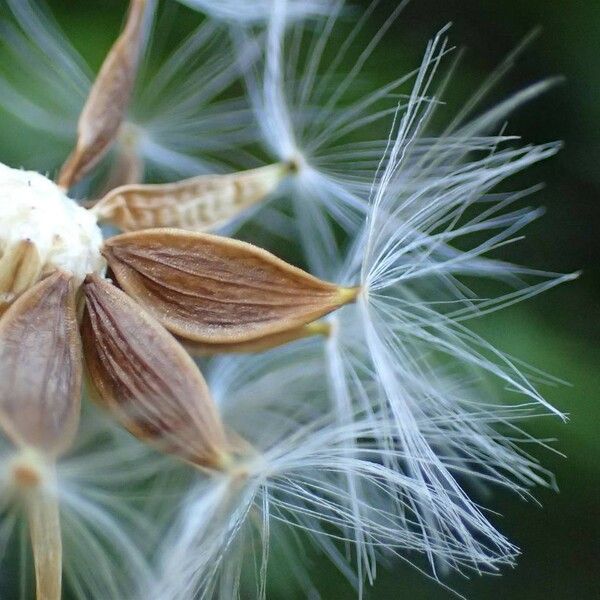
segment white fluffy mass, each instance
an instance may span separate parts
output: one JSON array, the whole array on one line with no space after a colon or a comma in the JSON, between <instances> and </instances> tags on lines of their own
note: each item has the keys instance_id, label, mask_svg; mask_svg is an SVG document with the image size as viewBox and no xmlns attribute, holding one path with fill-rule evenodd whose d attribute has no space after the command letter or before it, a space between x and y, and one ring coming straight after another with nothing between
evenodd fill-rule
<instances>
[{"instance_id":1,"label":"white fluffy mass","mask_svg":"<svg viewBox=\"0 0 600 600\"><path fill-rule=\"evenodd\" d=\"M34 172L13 169L1 164L0 169L0 255L10 252L16 245L25 240L34 243L41 260L42 272L56 268L72 273L76 281L81 282L88 273L102 273L104 269L104 260L101 255L102 234L93 214L81 207L74 201L66 196L60 188L45 176Z\"/></svg>"}]
</instances>

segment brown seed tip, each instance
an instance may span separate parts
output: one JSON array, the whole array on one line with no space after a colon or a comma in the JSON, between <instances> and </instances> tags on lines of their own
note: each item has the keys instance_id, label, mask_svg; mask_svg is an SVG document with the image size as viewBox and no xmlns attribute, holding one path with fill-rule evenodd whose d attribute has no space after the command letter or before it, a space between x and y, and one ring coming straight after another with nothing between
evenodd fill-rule
<instances>
[{"instance_id":1,"label":"brown seed tip","mask_svg":"<svg viewBox=\"0 0 600 600\"><path fill-rule=\"evenodd\" d=\"M13 480L17 487L22 488L32 488L38 486L41 481L41 476L39 472L30 465L18 464L12 469Z\"/></svg>"},{"instance_id":2,"label":"brown seed tip","mask_svg":"<svg viewBox=\"0 0 600 600\"><path fill-rule=\"evenodd\" d=\"M42 483L46 469L43 458L35 450L29 449L25 449L14 458L10 467L10 471L14 486L22 490L29 490L37 487Z\"/></svg>"},{"instance_id":3,"label":"brown seed tip","mask_svg":"<svg viewBox=\"0 0 600 600\"><path fill-rule=\"evenodd\" d=\"M348 304L354 302L360 293L362 288L359 286L355 287L339 287L337 291L338 295L338 301L340 306Z\"/></svg>"},{"instance_id":4,"label":"brown seed tip","mask_svg":"<svg viewBox=\"0 0 600 600\"><path fill-rule=\"evenodd\" d=\"M251 470L247 461L243 456L239 456L230 452L220 454L212 467L214 470L218 471L227 476L233 481L242 485L251 475Z\"/></svg>"},{"instance_id":5,"label":"brown seed tip","mask_svg":"<svg viewBox=\"0 0 600 600\"><path fill-rule=\"evenodd\" d=\"M288 169L291 174L296 174L300 172L306 164L304 157L300 154L295 154L288 160L286 164Z\"/></svg>"}]
</instances>

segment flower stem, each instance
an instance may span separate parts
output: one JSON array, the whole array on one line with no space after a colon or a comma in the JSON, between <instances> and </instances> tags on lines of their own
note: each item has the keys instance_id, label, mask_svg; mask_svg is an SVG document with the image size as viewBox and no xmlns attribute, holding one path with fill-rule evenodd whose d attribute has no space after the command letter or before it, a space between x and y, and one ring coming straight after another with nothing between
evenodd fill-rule
<instances>
[{"instance_id":1,"label":"flower stem","mask_svg":"<svg viewBox=\"0 0 600 600\"><path fill-rule=\"evenodd\" d=\"M59 508L56 496L51 493L46 493L42 490L34 490L30 496L28 504L28 516L35 568L36 582L36 600L60 600L62 583L62 546L59 516Z\"/></svg>"}]
</instances>

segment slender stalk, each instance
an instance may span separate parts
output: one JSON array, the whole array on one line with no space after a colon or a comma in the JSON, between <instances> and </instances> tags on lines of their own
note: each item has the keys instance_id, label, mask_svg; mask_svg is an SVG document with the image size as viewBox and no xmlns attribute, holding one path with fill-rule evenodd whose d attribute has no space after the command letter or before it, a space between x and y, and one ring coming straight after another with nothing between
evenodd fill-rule
<instances>
[{"instance_id":1,"label":"slender stalk","mask_svg":"<svg viewBox=\"0 0 600 600\"><path fill-rule=\"evenodd\" d=\"M36 600L60 600L62 584L62 546L58 502L55 495L38 488L31 491L28 500L28 519L33 552L36 580Z\"/></svg>"}]
</instances>

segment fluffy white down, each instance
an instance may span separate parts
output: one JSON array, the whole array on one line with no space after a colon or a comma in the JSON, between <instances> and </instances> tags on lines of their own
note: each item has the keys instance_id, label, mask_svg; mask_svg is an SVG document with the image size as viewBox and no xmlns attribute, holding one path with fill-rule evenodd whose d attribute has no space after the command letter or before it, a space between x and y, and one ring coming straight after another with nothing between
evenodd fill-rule
<instances>
[{"instance_id":1,"label":"fluffy white down","mask_svg":"<svg viewBox=\"0 0 600 600\"><path fill-rule=\"evenodd\" d=\"M34 243L42 260L44 273L56 268L72 273L77 283L81 283L88 273L104 273L105 262L100 252L103 237L94 215L66 196L58 186L46 177L35 172L10 168L0 163L0 256L22 240L29 240Z\"/></svg>"}]
</instances>

